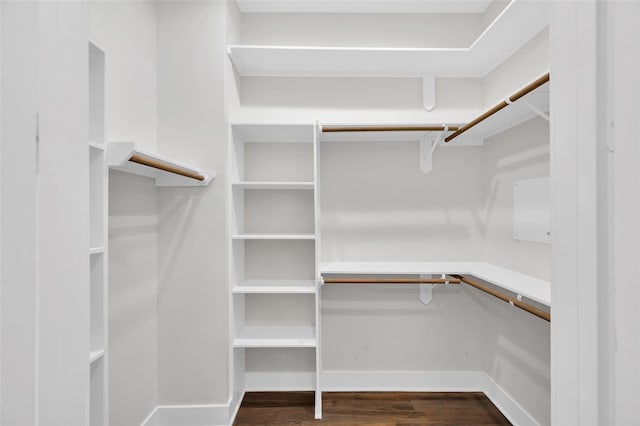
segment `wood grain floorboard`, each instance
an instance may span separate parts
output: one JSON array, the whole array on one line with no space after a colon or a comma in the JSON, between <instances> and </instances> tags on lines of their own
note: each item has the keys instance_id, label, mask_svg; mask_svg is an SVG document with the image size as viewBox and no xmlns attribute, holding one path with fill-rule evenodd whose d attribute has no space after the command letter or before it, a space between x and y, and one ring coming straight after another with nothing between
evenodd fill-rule
<instances>
[{"instance_id":1,"label":"wood grain floorboard","mask_svg":"<svg viewBox=\"0 0 640 426\"><path fill-rule=\"evenodd\" d=\"M255 426L262 425L285 426L311 426L315 425L336 426L497 426L511 425L508 421L482 392L461 393L371 392L358 393L354 392L323 392L323 420L314 420L314 392L254 392L246 393L233 426Z\"/></svg>"}]
</instances>

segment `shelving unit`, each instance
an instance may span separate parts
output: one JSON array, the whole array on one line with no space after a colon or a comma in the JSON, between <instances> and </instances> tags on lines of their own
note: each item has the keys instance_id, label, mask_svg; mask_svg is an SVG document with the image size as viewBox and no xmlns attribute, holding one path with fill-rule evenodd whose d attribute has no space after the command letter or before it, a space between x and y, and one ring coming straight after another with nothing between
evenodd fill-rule
<instances>
[{"instance_id":1,"label":"shelving unit","mask_svg":"<svg viewBox=\"0 0 640 426\"><path fill-rule=\"evenodd\" d=\"M259 45L228 45L228 54L241 76L322 77L410 77L419 78L429 74L441 77L483 77L493 69L496 64L501 63L542 30L549 25L548 10L540 5L521 0L514 0L487 27L470 46L451 48L399 48Z\"/></svg>"},{"instance_id":2,"label":"shelving unit","mask_svg":"<svg viewBox=\"0 0 640 426\"><path fill-rule=\"evenodd\" d=\"M90 426L105 426L109 424L108 406L108 227L107 223L108 213L108 174L105 131L105 97L104 93L105 75L105 54L96 46L89 43L89 139L88 143L89 157L89 184L90 192L88 197L90 216L90 239L88 247L90 270L88 281L90 288L90 345L88 351L90 402Z\"/></svg>"},{"instance_id":3,"label":"shelving unit","mask_svg":"<svg viewBox=\"0 0 640 426\"><path fill-rule=\"evenodd\" d=\"M133 142L126 141L124 142L109 142L108 147L108 164L111 169L152 178L155 179L156 186L163 187L188 186L207 186L215 176L215 172L211 170L205 172L198 168L161 156L138 149Z\"/></svg>"},{"instance_id":4,"label":"shelving unit","mask_svg":"<svg viewBox=\"0 0 640 426\"><path fill-rule=\"evenodd\" d=\"M283 390L314 390L320 399L320 393L316 368L320 354L318 340L317 239L317 130L315 125L292 125L232 124L230 133L229 182L228 188L230 273L229 278L231 317L231 341L230 371L235 373L231 381L231 391L237 404L246 390L278 391Z\"/></svg>"}]
</instances>

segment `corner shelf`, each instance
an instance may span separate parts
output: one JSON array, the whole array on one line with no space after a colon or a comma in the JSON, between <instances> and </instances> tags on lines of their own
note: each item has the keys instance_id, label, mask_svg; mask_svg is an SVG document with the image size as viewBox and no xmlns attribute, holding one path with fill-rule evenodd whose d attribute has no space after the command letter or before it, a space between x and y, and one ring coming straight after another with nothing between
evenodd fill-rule
<instances>
[{"instance_id":1,"label":"corner shelf","mask_svg":"<svg viewBox=\"0 0 640 426\"><path fill-rule=\"evenodd\" d=\"M215 176L215 172L211 171L204 172L197 168L154 154L143 151L136 148L134 142L108 142L107 161L109 168L128 173L154 178L157 186L164 187L187 186L207 186Z\"/></svg>"},{"instance_id":2,"label":"corner shelf","mask_svg":"<svg viewBox=\"0 0 640 426\"><path fill-rule=\"evenodd\" d=\"M495 65L502 62L549 25L548 9L526 1L516 0L511 2L487 27L469 47L443 48L400 48L364 47L295 46L261 45L228 45L228 54L240 75L249 77L262 76L303 77L408 77L419 78L429 74L439 77L483 77L491 71Z\"/></svg>"},{"instance_id":3,"label":"corner shelf","mask_svg":"<svg viewBox=\"0 0 640 426\"><path fill-rule=\"evenodd\" d=\"M239 331L238 336L234 339L233 346L237 348L263 348L267 347L280 348L309 347L316 347L315 326L311 325L306 326L245 326Z\"/></svg>"},{"instance_id":4,"label":"corner shelf","mask_svg":"<svg viewBox=\"0 0 640 426\"><path fill-rule=\"evenodd\" d=\"M427 274L451 274L470 275L549 307L551 306L551 287L550 282L533 277L485 262L322 262L319 273L326 274L347 275L351 274L364 275L383 275L406 274L418 275Z\"/></svg>"}]
</instances>

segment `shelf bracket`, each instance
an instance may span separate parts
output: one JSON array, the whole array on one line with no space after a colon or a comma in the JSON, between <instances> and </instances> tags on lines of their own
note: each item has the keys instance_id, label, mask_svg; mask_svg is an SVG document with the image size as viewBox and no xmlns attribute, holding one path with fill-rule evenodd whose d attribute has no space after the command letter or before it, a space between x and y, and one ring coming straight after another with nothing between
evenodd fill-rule
<instances>
[{"instance_id":1,"label":"shelf bracket","mask_svg":"<svg viewBox=\"0 0 640 426\"><path fill-rule=\"evenodd\" d=\"M433 155L437 147L442 141L445 135L448 131L448 126L444 124L444 130L435 136L431 133L426 135L421 138L419 144L420 169L424 174L428 174L432 171L433 165Z\"/></svg>"},{"instance_id":2,"label":"shelf bracket","mask_svg":"<svg viewBox=\"0 0 640 426\"><path fill-rule=\"evenodd\" d=\"M434 284L419 284L419 299L424 305L428 305L432 300L432 293ZM426 275L420 275L420 278L432 278L431 274Z\"/></svg>"},{"instance_id":3,"label":"shelf bracket","mask_svg":"<svg viewBox=\"0 0 640 426\"><path fill-rule=\"evenodd\" d=\"M422 76L422 96L423 106L427 111L431 112L435 108L436 104L436 94L435 77L431 76Z\"/></svg>"},{"instance_id":4,"label":"shelf bracket","mask_svg":"<svg viewBox=\"0 0 640 426\"><path fill-rule=\"evenodd\" d=\"M544 112L524 99L520 99L519 101L539 116L546 120L548 122L550 122L550 119L549 115ZM510 105L514 103L515 102L510 99L510 97L506 97L504 102Z\"/></svg>"}]
</instances>

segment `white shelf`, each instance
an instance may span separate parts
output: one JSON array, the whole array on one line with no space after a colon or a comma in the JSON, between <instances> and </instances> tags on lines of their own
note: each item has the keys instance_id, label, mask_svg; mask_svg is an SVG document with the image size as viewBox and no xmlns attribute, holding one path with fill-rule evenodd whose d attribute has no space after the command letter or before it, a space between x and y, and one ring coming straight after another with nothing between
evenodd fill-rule
<instances>
[{"instance_id":1,"label":"white shelf","mask_svg":"<svg viewBox=\"0 0 640 426\"><path fill-rule=\"evenodd\" d=\"M95 362L104 357L104 353L105 353L104 349L100 349L100 350L91 351L89 356L89 360L90 364Z\"/></svg>"},{"instance_id":2,"label":"white shelf","mask_svg":"<svg viewBox=\"0 0 640 426\"><path fill-rule=\"evenodd\" d=\"M215 176L215 172L211 171L203 171L198 168L161 156L140 150L136 148L134 142L109 142L107 161L109 168L123 172L149 177L155 179L156 186L164 187L185 186L207 186ZM199 180L177 174L156 168L129 161L134 155L153 162L161 163L184 172L203 176L203 180Z\"/></svg>"},{"instance_id":3,"label":"white shelf","mask_svg":"<svg viewBox=\"0 0 640 426\"><path fill-rule=\"evenodd\" d=\"M228 53L241 76L325 77L408 77L419 78L429 74L439 77L484 77L491 71L549 25L549 12L548 5L540 2L530 2L522 0L514 0L503 11L470 46L457 48L402 48L299 46L235 45L228 45Z\"/></svg>"},{"instance_id":4,"label":"white shelf","mask_svg":"<svg viewBox=\"0 0 640 426\"><path fill-rule=\"evenodd\" d=\"M282 348L297 347L316 347L315 326L308 326L246 326L241 329L233 343L234 347L254 348L269 347L278 347Z\"/></svg>"},{"instance_id":5,"label":"white shelf","mask_svg":"<svg viewBox=\"0 0 640 426\"><path fill-rule=\"evenodd\" d=\"M291 293L312 294L316 292L315 280L245 280L238 283L232 290L234 294L259 293L265 293L284 294Z\"/></svg>"},{"instance_id":6,"label":"white shelf","mask_svg":"<svg viewBox=\"0 0 640 426\"><path fill-rule=\"evenodd\" d=\"M259 181L251 182L244 181L242 182L236 182L232 183L234 188L239 188L255 190L276 190L280 189L289 190L313 190L315 185L314 182L257 182Z\"/></svg>"},{"instance_id":7,"label":"white shelf","mask_svg":"<svg viewBox=\"0 0 640 426\"><path fill-rule=\"evenodd\" d=\"M94 254L99 254L104 253L105 249L103 246L101 247L93 247L89 249L89 254L93 255Z\"/></svg>"},{"instance_id":8,"label":"white shelf","mask_svg":"<svg viewBox=\"0 0 640 426\"><path fill-rule=\"evenodd\" d=\"M550 282L539 279L484 262L322 262L320 269L320 274L335 274L346 275L353 274L366 275L423 274L453 274L470 275L545 305L551 307L551 291Z\"/></svg>"},{"instance_id":9,"label":"white shelf","mask_svg":"<svg viewBox=\"0 0 640 426\"><path fill-rule=\"evenodd\" d=\"M252 234L236 234L232 236L232 239L237 240L315 240L315 234L260 234L254 233Z\"/></svg>"},{"instance_id":10,"label":"white shelf","mask_svg":"<svg viewBox=\"0 0 640 426\"><path fill-rule=\"evenodd\" d=\"M535 117L538 115L528 104L534 107L540 111L546 113L550 110L549 87L549 83L547 82L525 96L479 123L445 145L449 146L458 145L466 145L482 143L486 139Z\"/></svg>"}]
</instances>

